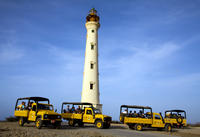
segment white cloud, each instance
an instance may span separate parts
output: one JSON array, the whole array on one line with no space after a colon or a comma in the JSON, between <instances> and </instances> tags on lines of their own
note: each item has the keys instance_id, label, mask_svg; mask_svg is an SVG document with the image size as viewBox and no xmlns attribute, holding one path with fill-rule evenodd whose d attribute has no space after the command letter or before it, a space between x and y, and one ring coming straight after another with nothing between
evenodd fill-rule
<instances>
[{"instance_id":1,"label":"white cloud","mask_svg":"<svg viewBox=\"0 0 200 137\"><path fill-rule=\"evenodd\" d=\"M108 78L114 79L118 78L120 80L124 79L128 79L133 76L136 77L134 78L140 77L153 72L155 73L158 69L162 68L162 64L164 67L166 59L169 60L173 61L172 57L181 47L173 43L165 43L161 45L160 46L156 46L156 48L148 48L148 46L138 48L129 46L130 51L131 53L120 58L116 59L109 60L105 58L101 58L104 60L101 60L102 63L100 67L102 67L103 72L111 72L108 70L112 69L113 77Z\"/></svg>"},{"instance_id":2,"label":"white cloud","mask_svg":"<svg viewBox=\"0 0 200 137\"><path fill-rule=\"evenodd\" d=\"M136 59L145 59L158 60L163 59L169 56L175 52L179 49L181 48L177 45L173 43L168 42L170 43L165 43L159 46L155 46L157 47L153 49L151 47L151 49L143 47L139 48L132 48L133 52L133 55L132 53L131 58ZM128 58L130 58L129 56Z\"/></svg>"}]
</instances>

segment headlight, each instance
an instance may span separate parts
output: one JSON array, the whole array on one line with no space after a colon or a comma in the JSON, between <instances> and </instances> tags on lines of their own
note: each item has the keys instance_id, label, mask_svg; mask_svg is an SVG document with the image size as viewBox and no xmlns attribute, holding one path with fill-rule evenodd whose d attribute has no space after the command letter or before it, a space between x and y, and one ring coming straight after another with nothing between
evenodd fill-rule
<instances>
[{"instance_id":1,"label":"headlight","mask_svg":"<svg viewBox=\"0 0 200 137\"><path fill-rule=\"evenodd\" d=\"M48 117L48 115L46 113L44 116L44 119L47 119Z\"/></svg>"},{"instance_id":2,"label":"headlight","mask_svg":"<svg viewBox=\"0 0 200 137\"><path fill-rule=\"evenodd\" d=\"M59 115L56 117L59 119L62 117Z\"/></svg>"}]
</instances>

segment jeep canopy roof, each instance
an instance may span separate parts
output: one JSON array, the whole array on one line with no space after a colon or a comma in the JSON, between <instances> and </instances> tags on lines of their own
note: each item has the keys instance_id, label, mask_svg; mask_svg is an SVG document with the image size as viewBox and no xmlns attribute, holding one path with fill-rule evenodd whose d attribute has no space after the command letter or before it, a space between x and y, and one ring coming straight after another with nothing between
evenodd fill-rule
<instances>
[{"instance_id":1,"label":"jeep canopy roof","mask_svg":"<svg viewBox=\"0 0 200 137\"><path fill-rule=\"evenodd\" d=\"M184 113L184 117L186 118L186 112L183 110L166 110L165 113L165 117L167 113L171 113L172 115L173 112L180 113Z\"/></svg>"},{"instance_id":2,"label":"jeep canopy roof","mask_svg":"<svg viewBox=\"0 0 200 137\"><path fill-rule=\"evenodd\" d=\"M67 104L80 105L89 105L94 106L90 103L84 102L64 102L61 104L65 105L63 104Z\"/></svg>"},{"instance_id":3,"label":"jeep canopy roof","mask_svg":"<svg viewBox=\"0 0 200 137\"><path fill-rule=\"evenodd\" d=\"M49 103L49 99L48 98L40 97L25 97L23 98L18 98L18 100L34 100L35 102L42 101L48 101Z\"/></svg>"},{"instance_id":4,"label":"jeep canopy roof","mask_svg":"<svg viewBox=\"0 0 200 137\"><path fill-rule=\"evenodd\" d=\"M28 100L29 103L31 99L32 100L36 102L34 103L38 103L40 101L47 101L49 105L50 103L50 102L48 98L40 97L26 97L22 98L18 98L16 102L15 109L17 108L18 102L20 100Z\"/></svg>"},{"instance_id":5,"label":"jeep canopy roof","mask_svg":"<svg viewBox=\"0 0 200 137\"><path fill-rule=\"evenodd\" d=\"M62 104L61 113L65 112L64 111L64 105L70 105L70 104L74 106L75 105L83 105L81 106L86 105L93 107L93 104L85 102L63 102Z\"/></svg>"},{"instance_id":6,"label":"jeep canopy roof","mask_svg":"<svg viewBox=\"0 0 200 137\"><path fill-rule=\"evenodd\" d=\"M23 98L18 98L16 104L17 105L19 100L28 100L28 101L32 100L36 102L37 103L40 101L47 101L49 105L50 102L48 98L40 97L25 97Z\"/></svg>"},{"instance_id":7,"label":"jeep canopy roof","mask_svg":"<svg viewBox=\"0 0 200 137\"><path fill-rule=\"evenodd\" d=\"M123 107L131 108L144 109L152 109L152 108L147 106L143 106L131 105L121 105L121 109Z\"/></svg>"},{"instance_id":8,"label":"jeep canopy roof","mask_svg":"<svg viewBox=\"0 0 200 137\"><path fill-rule=\"evenodd\" d=\"M167 110L164 112L186 112L183 110Z\"/></svg>"}]
</instances>

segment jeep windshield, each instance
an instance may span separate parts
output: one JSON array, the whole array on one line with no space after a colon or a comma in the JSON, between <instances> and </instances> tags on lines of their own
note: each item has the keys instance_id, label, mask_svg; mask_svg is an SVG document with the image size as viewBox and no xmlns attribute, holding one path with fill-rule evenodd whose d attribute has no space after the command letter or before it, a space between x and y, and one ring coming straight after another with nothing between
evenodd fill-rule
<instances>
[{"instance_id":1,"label":"jeep windshield","mask_svg":"<svg viewBox=\"0 0 200 137\"><path fill-rule=\"evenodd\" d=\"M102 114L100 110L98 109L94 109L94 113L97 114Z\"/></svg>"},{"instance_id":2,"label":"jeep windshield","mask_svg":"<svg viewBox=\"0 0 200 137\"><path fill-rule=\"evenodd\" d=\"M53 110L53 106L52 105L44 104L38 104L37 109L40 110Z\"/></svg>"}]
</instances>

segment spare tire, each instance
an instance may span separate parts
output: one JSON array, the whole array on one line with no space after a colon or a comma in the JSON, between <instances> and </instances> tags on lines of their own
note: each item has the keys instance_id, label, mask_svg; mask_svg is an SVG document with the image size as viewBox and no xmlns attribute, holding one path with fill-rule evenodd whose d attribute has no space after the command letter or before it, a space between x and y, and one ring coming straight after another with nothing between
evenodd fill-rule
<instances>
[{"instance_id":1,"label":"spare tire","mask_svg":"<svg viewBox=\"0 0 200 137\"><path fill-rule=\"evenodd\" d=\"M177 123L182 124L183 120L183 118L181 117L177 117L176 119Z\"/></svg>"}]
</instances>

